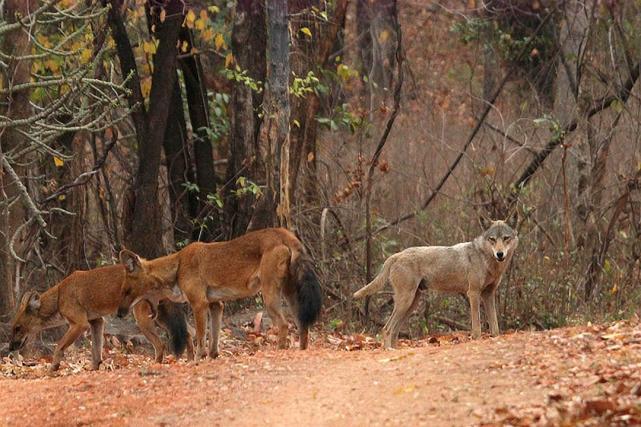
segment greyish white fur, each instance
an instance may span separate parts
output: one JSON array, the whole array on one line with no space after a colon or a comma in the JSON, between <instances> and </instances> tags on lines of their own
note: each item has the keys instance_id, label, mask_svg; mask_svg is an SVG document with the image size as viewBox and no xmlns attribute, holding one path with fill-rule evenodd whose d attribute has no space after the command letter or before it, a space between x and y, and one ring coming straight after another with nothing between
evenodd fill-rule
<instances>
[{"instance_id":1,"label":"greyish white fur","mask_svg":"<svg viewBox=\"0 0 641 427\"><path fill-rule=\"evenodd\" d=\"M472 337L477 338L481 336L480 317L480 301L483 300L491 334L496 337L499 333L495 302L495 294L501 279L511 260L518 243L517 232L503 221L493 221L483 234L472 241L449 246L411 247L389 257L385 262L381 272L374 280L354 294L354 298L360 298L374 293L382 289L389 280L394 292L394 308L391 316L383 329L384 347L389 348L395 346L400 328L417 306L420 294L419 289L432 289L447 292L466 294L469 300L471 309Z\"/></svg>"}]
</instances>

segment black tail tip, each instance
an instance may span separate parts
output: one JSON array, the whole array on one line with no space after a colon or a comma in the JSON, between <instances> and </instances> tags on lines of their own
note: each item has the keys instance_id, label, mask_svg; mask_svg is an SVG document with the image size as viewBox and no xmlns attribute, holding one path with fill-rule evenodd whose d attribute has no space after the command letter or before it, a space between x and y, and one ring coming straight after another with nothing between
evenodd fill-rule
<instances>
[{"instance_id":1,"label":"black tail tip","mask_svg":"<svg viewBox=\"0 0 641 427\"><path fill-rule=\"evenodd\" d=\"M181 305L176 303L172 303L168 301L164 301L159 304L158 311L158 319L165 324L170 336L170 351L178 358L184 352L187 346L187 341L189 337L187 327L185 314Z\"/></svg>"},{"instance_id":2,"label":"black tail tip","mask_svg":"<svg viewBox=\"0 0 641 427\"><path fill-rule=\"evenodd\" d=\"M298 319L302 328L307 329L317 321L320 315L322 304L322 296L320 284L316 275L310 265L306 267L299 281L298 292Z\"/></svg>"}]
</instances>

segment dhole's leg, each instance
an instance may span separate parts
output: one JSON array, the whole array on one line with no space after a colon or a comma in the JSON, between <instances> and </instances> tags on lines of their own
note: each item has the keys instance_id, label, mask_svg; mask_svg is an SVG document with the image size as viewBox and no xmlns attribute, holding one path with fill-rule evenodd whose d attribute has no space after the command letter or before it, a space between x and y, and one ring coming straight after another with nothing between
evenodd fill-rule
<instances>
[{"instance_id":1,"label":"dhole's leg","mask_svg":"<svg viewBox=\"0 0 641 427\"><path fill-rule=\"evenodd\" d=\"M497 316L495 298L496 292L496 288L492 287L493 288L486 288L482 293L483 304L490 328L490 332L492 336L497 336L500 334Z\"/></svg>"},{"instance_id":2,"label":"dhole's leg","mask_svg":"<svg viewBox=\"0 0 641 427\"><path fill-rule=\"evenodd\" d=\"M300 349L304 350L308 347L309 333L309 329L302 327L298 319L298 303L296 299L296 295L293 294L289 295L285 295L288 303L288 307L295 321L296 326L299 333L300 345Z\"/></svg>"},{"instance_id":3,"label":"dhole's leg","mask_svg":"<svg viewBox=\"0 0 641 427\"><path fill-rule=\"evenodd\" d=\"M98 318L90 321L92 338L92 369L97 371L102 361L102 354L104 338L103 334L104 330L104 318Z\"/></svg>"},{"instance_id":4,"label":"dhole's leg","mask_svg":"<svg viewBox=\"0 0 641 427\"><path fill-rule=\"evenodd\" d=\"M197 361L205 356L205 337L207 322L208 307L208 303L201 303L196 305L192 304L192 309L194 317L196 333L196 343L195 360Z\"/></svg>"},{"instance_id":5,"label":"dhole's leg","mask_svg":"<svg viewBox=\"0 0 641 427\"><path fill-rule=\"evenodd\" d=\"M287 246L282 245L274 248L270 251L264 254L261 260L259 271L261 281L263 298L268 313L273 322L278 328L278 347L283 349L288 347L288 336L289 328L288 323L282 311L281 298L281 293L287 279L291 254Z\"/></svg>"},{"instance_id":6,"label":"dhole's leg","mask_svg":"<svg viewBox=\"0 0 641 427\"><path fill-rule=\"evenodd\" d=\"M217 358L219 353L218 345L220 329L221 329L222 320L224 305L222 302L214 302L209 305L210 326L209 337L209 358Z\"/></svg>"},{"instance_id":7,"label":"dhole's leg","mask_svg":"<svg viewBox=\"0 0 641 427\"><path fill-rule=\"evenodd\" d=\"M164 355L165 346L157 332L156 321L150 316L153 316L153 310L147 301L141 301L133 307L133 315L140 330L154 348L155 354L155 361L158 363L162 363Z\"/></svg>"},{"instance_id":8,"label":"dhole's leg","mask_svg":"<svg viewBox=\"0 0 641 427\"><path fill-rule=\"evenodd\" d=\"M188 322L187 325L188 332L187 343L187 352L186 356L189 361L193 360L194 358L194 348L193 341L195 334L195 330Z\"/></svg>"},{"instance_id":9,"label":"dhole's leg","mask_svg":"<svg viewBox=\"0 0 641 427\"><path fill-rule=\"evenodd\" d=\"M263 299L268 313L271 319L278 329L278 348L283 349L288 348L288 336L289 328L287 320L283 314L280 299L280 294L279 290L272 287L263 286Z\"/></svg>"},{"instance_id":10,"label":"dhole's leg","mask_svg":"<svg viewBox=\"0 0 641 427\"><path fill-rule=\"evenodd\" d=\"M64 352L66 348L74 342L84 331L88 329L90 325L85 319L83 323L76 323L70 324L69 328L65 334L60 340L57 345L56 350L54 351L52 364L50 370L53 371L57 371L64 356Z\"/></svg>"},{"instance_id":11,"label":"dhole's leg","mask_svg":"<svg viewBox=\"0 0 641 427\"><path fill-rule=\"evenodd\" d=\"M471 290L467 294L470 304L471 326L472 331L471 334L474 339L480 338L481 334L480 321L480 292Z\"/></svg>"},{"instance_id":12,"label":"dhole's leg","mask_svg":"<svg viewBox=\"0 0 641 427\"><path fill-rule=\"evenodd\" d=\"M308 345L309 335L309 329L307 328L303 328L299 326L298 328L299 332L300 345L299 349L303 350L307 349Z\"/></svg>"}]
</instances>

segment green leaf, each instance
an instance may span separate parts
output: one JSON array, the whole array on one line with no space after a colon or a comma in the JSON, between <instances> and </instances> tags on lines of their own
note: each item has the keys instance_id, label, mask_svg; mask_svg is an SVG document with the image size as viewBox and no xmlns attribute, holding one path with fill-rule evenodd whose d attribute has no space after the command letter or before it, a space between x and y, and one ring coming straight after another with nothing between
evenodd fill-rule
<instances>
[{"instance_id":1,"label":"green leaf","mask_svg":"<svg viewBox=\"0 0 641 427\"><path fill-rule=\"evenodd\" d=\"M611 104L610 104L612 108L615 112L620 113L622 112L624 108L624 104L618 99L614 99L616 100L613 100Z\"/></svg>"}]
</instances>

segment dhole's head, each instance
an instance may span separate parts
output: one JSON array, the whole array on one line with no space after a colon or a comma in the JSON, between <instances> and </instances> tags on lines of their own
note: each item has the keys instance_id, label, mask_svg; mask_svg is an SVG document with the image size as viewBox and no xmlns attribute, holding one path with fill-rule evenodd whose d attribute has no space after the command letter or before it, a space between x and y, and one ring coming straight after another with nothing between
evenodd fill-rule
<instances>
[{"instance_id":1,"label":"dhole's head","mask_svg":"<svg viewBox=\"0 0 641 427\"><path fill-rule=\"evenodd\" d=\"M119 255L120 261L125 268L125 279L122 284L121 293L122 297L117 312L118 317L125 317L128 313L131 306L141 300L143 297L154 289L156 282L154 276L150 273L147 261L131 251L125 249L121 251Z\"/></svg>"},{"instance_id":2,"label":"dhole's head","mask_svg":"<svg viewBox=\"0 0 641 427\"><path fill-rule=\"evenodd\" d=\"M518 239L516 231L505 222L503 221L492 221L488 228L485 231L482 236L484 244L487 250L489 250L497 261L502 262L509 258L517 247Z\"/></svg>"},{"instance_id":3,"label":"dhole's head","mask_svg":"<svg viewBox=\"0 0 641 427\"><path fill-rule=\"evenodd\" d=\"M41 305L40 296L36 291L27 291L22 298L14 319L11 332L9 351L13 351L21 349L25 344L29 337L40 331L44 326L46 320L38 313Z\"/></svg>"}]
</instances>

